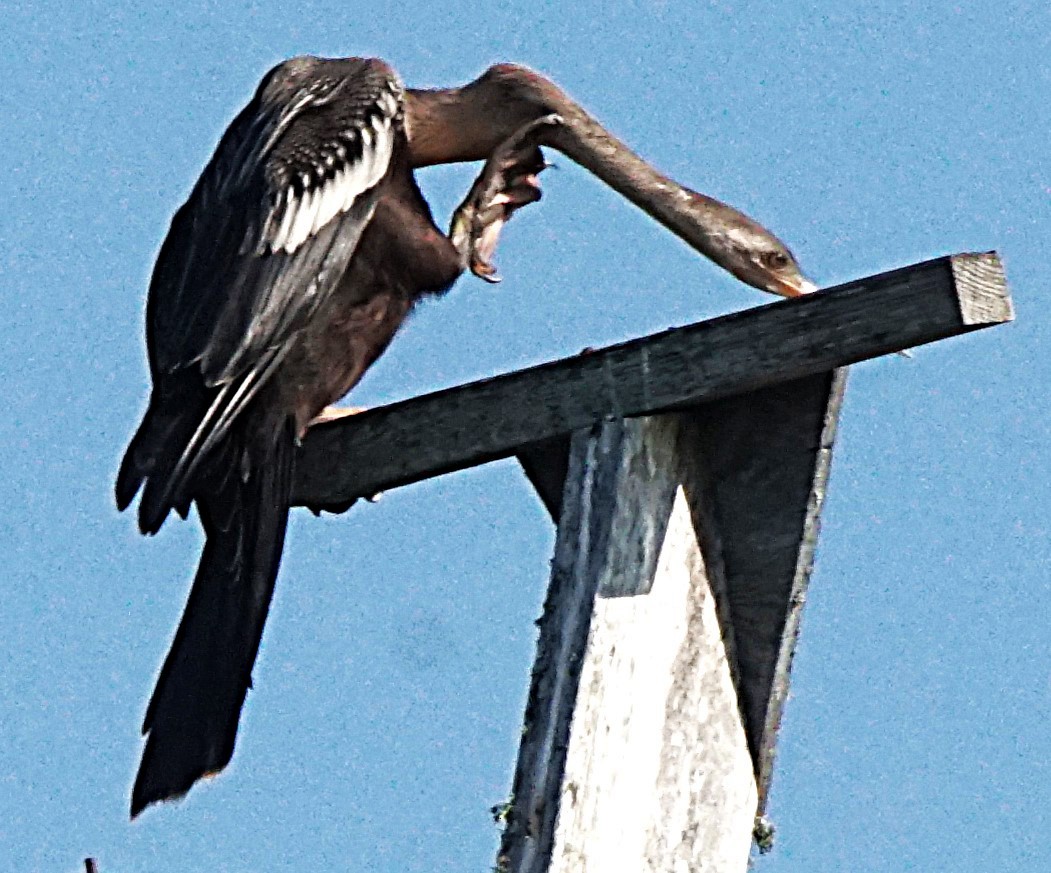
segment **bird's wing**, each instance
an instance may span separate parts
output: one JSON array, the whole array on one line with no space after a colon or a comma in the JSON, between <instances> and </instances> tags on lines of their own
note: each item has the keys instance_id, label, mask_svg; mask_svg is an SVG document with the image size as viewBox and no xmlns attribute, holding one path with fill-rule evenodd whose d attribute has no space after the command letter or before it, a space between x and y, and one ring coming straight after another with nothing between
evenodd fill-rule
<instances>
[{"instance_id":1,"label":"bird's wing","mask_svg":"<svg viewBox=\"0 0 1051 873\"><path fill-rule=\"evenodd\" d=\"M388 172L403 127L402 88L392 69L378 60L298 58L279 65L265 77L252 101L230 126L185 205L176 213L151 280L147 317L150 361L155 382L180 369L197 367L206 385L219 390L179 463L174 479L184 479L198 459L226 433L231 423L279 365L294 338L338 284L375 209L378 187Z\"/></svg>"}]
</instances>

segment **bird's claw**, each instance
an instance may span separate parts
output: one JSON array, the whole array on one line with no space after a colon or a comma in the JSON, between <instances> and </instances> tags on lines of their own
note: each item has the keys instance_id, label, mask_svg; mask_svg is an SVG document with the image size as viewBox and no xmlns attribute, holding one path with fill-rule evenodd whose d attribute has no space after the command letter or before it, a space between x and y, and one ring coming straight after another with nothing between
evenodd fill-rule
<instances>
[{"instance_id":1,"label":"bird's claw","mask_svg":"<svg viewBox=\"0 0 1051 873\"><path fill-rule=\"evenodd\" d=\"M455 212L449 237L460 253L464 267L487 282L496 283L501 281L491 261L503 227L517 209L542 199L537 175L549 166L540 150L544 131L563 122L558 115L547 115L529 122L513 134L493 151L464 201Z\"/></svg>"}]
</instances>

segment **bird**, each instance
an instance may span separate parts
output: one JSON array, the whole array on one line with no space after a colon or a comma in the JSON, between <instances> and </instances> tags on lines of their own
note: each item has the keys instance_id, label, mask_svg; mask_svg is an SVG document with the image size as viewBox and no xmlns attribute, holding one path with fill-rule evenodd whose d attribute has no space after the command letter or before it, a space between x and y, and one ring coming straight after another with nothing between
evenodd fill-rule
<instances>
[{"instance_id":1,"label":"bird","mask_svg":"<svg viewBox=\"0 0 1051 873\"><path fill-rule=\"evenodd\" d=\"M443 295L465 271L498 282L492 258L503 228L516 211L540 199L538 176L547 166L541 145L561 151L653 216L707 257L751 286L788 297L816 290L785 245L757 222L727 204L674 183L637 156L549 79L519 64L497 64L463 87L407 90L391 65L379 59L302 57L285 60L265 74L250 101L227 128L185 203L176 212L157 256L146 299L146 347L152 387L146 412L121 461L115 488L117 507L124 511L139 493L138 524L142 534L155 534L173 510L184 519L195 505L206 540L186 605L141 725L146 740L131 796L132 819L152 803L180 798L201 778L219 773L230 762L278 571L288 517L296 447L314 421L332 419L332 405L351 390L385 349L420 299ZM445 233L438 228L413 174L421 166L472 161L485 162Z\"/></svg>"}]
</instances>

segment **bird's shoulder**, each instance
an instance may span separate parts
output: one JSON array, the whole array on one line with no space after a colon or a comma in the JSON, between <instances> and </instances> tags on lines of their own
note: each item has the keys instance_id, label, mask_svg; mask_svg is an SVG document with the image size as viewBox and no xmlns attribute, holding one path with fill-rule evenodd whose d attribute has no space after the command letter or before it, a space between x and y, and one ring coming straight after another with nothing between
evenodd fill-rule
<instances>
[{"instance_id":1,"label":"bird's shoulder","mask_svg":"<svg viewBox=\"0 0 1051 873\"><path fill-rule=\"evenodd\" d=\"M381 182L404 135L404 88L395 70L383 60L368 58L320 58L303 56L280 63L264 76L253 98L225 132L192 198L199 209L211 209L217 200L257 211L242 249L263 255L282 251L290 255L325 224L348 210L361 195Z\"/></svg>"},{"instance_id":2,"label":"bird's shoulder","mask_svg":"<svg viewBox=\"0 0 1051 873\"><path fill-rule=\"evenodd\" d=\"M270 199L268 220L258 240L262 250L292 252L335 216L348 210L357 198L380 182L391 164L395 149L404 141L404 88L391 66L377 59L333 59L297 58L280 65L260 87L259 96L263 112L293 112L295 116L273 143L261 167Z\"/></svg>"},{"instance_id":3,"label":"bird's shoulder","mask_svg":"<svg viewBox=\"0 0 1051 873\"><path fill-rule=\"evenodd\" d=\"M227 379L258 351L284 342L317 308L339 280L373 212L381 184L391 171L396 150L405 145L403 87L395 71L383 61L360 58L331 59L304 57L283 62L265 75L250 101L227 128L184 207L177 212L153 273L148 310L154 372L201 361L209 379Z\"/></svg>"}]
</instances>

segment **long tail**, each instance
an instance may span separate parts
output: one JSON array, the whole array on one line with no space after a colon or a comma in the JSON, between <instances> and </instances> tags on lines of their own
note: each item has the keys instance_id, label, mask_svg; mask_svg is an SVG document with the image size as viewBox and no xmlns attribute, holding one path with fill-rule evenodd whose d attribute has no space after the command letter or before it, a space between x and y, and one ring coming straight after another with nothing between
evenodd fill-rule
<instances>
[{"instance_id":1,"label":"long tail","mask_svg":"<svg viewBox=\"0 0 1051 873\"><path fill-rule=\"evenodd\" d=\"M196 497L207 539L187 605L149 705L142 730L148 737L132 794L131 813L133 818L150 803L180 797L201 777L221 771L232 757L238 725L274 588L288 517L294 446L291 430L286 428L264 452L253 451L249 463L232 463L223 482L215 482L206 495Z\"/></svg>"}]
</instances>

